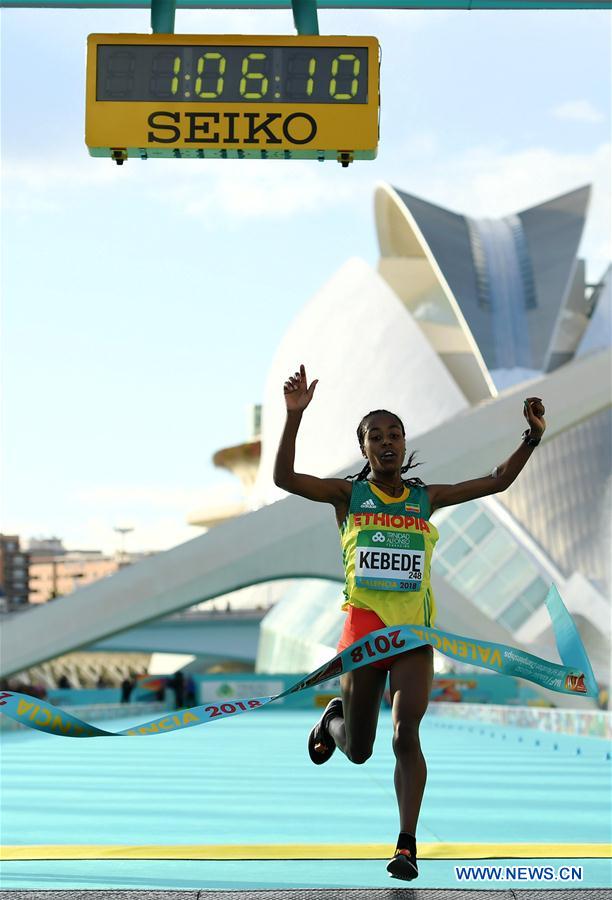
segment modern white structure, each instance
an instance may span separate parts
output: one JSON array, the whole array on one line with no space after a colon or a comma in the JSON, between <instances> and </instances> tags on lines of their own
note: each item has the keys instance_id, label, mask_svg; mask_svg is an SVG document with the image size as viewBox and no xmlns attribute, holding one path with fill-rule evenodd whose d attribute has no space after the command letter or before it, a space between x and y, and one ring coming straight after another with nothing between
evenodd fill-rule
<instances>
[{"instance_id":1,"label":"modern white structure","mask_svg":"<svg viewBox=\"0 0 612 900\"><path fill-rule=\"evenodd\" d=\"M515 451L524 428L523 397L537 394L546 403L548 428L542 443L515 484L503 494L439 511L433 518L441 534L432 575L440 628L512 644L555 659L543 598L554 580L578 624L601 684L609 685L610 579L608 560L610 496L610 272L590 294L584 283L584 266L576 255L586 212L587 188L498 221L474 221L383 185L376 192L375 205L381 255L376 271L358 258L347 261L305 305L284 336L271 363L264 393L259 466L255 469L251 449L227 448L222 463L245 467L245 507L252 511L234 518L217 509L207 522L220 522L206 534L6 624L2 675L155 618L250 585L255 597L259 585L277 579L280 599L262 622L257 664L260 671L306 671L332 655L342 626L340 545L332 508L286 495L272 484L272 468L284 419L283 382L301 361L319 383L298 435L296 469L320 476L355 474L362 466L355 428L369 409L389 408L403 417L409 450L416 449L422 466L414 471L427 483L458 481L484 474ZM206 520L206 511L199 511L190 521Z\"/></svg>"}]
</instances>

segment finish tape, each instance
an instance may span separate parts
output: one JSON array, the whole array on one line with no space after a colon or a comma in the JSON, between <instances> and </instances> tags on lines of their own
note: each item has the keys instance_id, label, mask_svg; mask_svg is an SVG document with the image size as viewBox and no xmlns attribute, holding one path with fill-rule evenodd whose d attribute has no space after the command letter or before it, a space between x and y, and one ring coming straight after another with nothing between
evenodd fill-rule
<instances>
[{"instance_id":1,"label":"finish tape","mask_svg":"<svg viewBox=\"0 0 612 900\"><path fill-rule=\"evenodd\" d=\"M577 629L556 588L552 585L545 600L551 618L558 651L563 664L559 665L518 649L501 644L459 636L439 629L416 625L389 626L370 633L283 692L273 696L237 700L219 705L202 705L168 714L152 721L117 732L106 731L79 719L66 711L24 694L9 692L0 693L0 712L28 727L56 735L72 737L145 736L178 730L204 724L255 709L376 661L386 659L428 643L450 658L507 675L516 676L556 692L598 697L598 688L589 660Z\"/></svg>"}]
</instances>

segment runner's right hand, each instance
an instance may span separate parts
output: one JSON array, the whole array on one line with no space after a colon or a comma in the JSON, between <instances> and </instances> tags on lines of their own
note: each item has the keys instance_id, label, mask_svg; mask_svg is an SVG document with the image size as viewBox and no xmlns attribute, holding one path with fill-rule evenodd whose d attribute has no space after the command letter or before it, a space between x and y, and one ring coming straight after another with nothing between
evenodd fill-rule
<instances>
[{"instance_id":1,"label":"runner's right hand","mask_svg":"<svg viewBox=\"0 0 612 900\"><path fill-rule=\"evenodd\" d=\"M294 376L290 376L284 383L284 394L287 411L303 411L309 404L312 399L318 378L311 382L310 387L307 387L305 368L301 363L299 372L296 371Z\"/></svg>"}]
</instances>

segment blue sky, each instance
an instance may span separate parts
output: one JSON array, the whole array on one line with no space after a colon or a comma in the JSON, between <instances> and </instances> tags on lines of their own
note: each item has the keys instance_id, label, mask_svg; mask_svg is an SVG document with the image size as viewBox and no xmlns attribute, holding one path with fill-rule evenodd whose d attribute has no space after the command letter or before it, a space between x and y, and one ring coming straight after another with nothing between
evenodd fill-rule
<instances>
[{"instance_id":1,"label":"blue sky","mask_svg":"<svg viewBox=\"0 0 612 900\"><path fill-rule=\"evenodd\" d=\"M610 13L596 11L530 12L320 11L321 34L377 34L382 46L381 142L377 161L356 163L346 170L331 162L130 160L123 168L88 156L84 143L85 36L93 32L148 32L147 10L2 10L2 81L3 507L2 531L30 536L61 536L68 547L115 549L114 524L133 524L129 549L164 549L199 533L185 524L188 512L236 488L233 478L210 463L214 451L247 438L247 406L260 400L269 362L288 324L310 296L350 255L375 264L378 257L372 203L374 185L381 180L462 213L495 216L517 211L591 181L595 192L582 249L593 281L601 274L609 254L610 188ZM186 33L293 33L290 12L177 12L176 31Z\"/></svg>"}]
</instances>

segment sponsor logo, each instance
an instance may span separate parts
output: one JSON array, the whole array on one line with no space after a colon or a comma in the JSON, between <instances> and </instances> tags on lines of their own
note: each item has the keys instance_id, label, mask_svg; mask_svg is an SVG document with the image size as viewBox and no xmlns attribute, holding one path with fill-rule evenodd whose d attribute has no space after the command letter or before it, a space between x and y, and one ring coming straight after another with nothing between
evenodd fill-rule
<instances>
[{"instance_id":1,"label":"sponsor logo","mask_svg":"<svg viewBox=\"0 0 612 900\"><path fill-rule=\"evenodd\" d=\"M317 134L317 124L314 118L306 112L293 112L286 116L278 112L244 112L188 111L184 113L157 109L148 116L147 124L152 130L148 132L147 138L150 143L171 144L183 139L186 144L201 144L226 145L230 144L277 145L283 142L298 145L310 143Z\"/></svg>"},{"instance_id":2,"label":"sponsor logo","mask_svg":"<svg viewBox=\"0 0 612 900\"><path fill-rule=\"evenodd\" d=\"M376 532L372 537L372 541L375 542L385 542L386 538L385 539L385 535L380 532Z\"/></svg>"},{"instance_id":3,"label":"sponsor logo","mask_svg":"<svg viewBox=\"0 0 612 900\"><path fill-rule=\"evenodd\" d=\"M372 499L368 499L368 500L363 503L362 503L360 508L375 509L376 509L376 504Z\"/></svg>"},{"instance_id":4,"label":"sponsor logo","mask_svg":"<svg viewBox=\"0 0 612 900\"><path fill-rule=\"evenodd\" d=\"M577 674L570 674L566 676L565 683L565 688L577 692L586 693L587 691L584 681L585 677L583 673Z\"/></svg>"}]
</instances>

